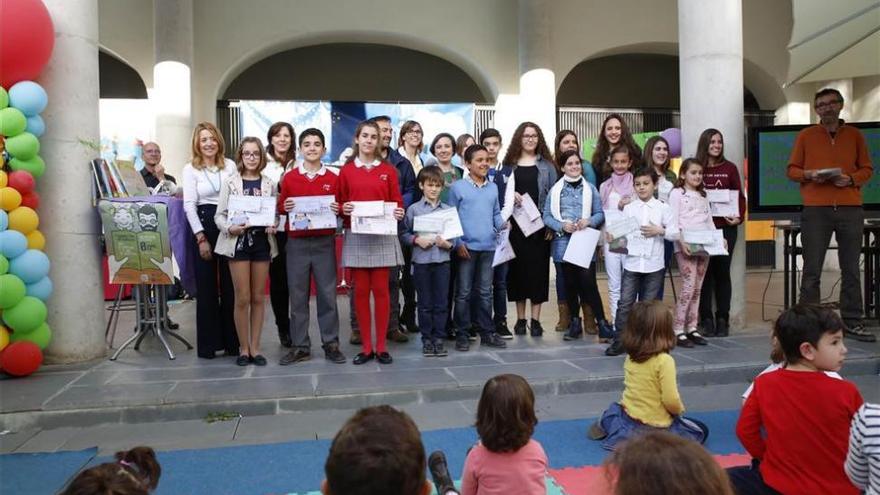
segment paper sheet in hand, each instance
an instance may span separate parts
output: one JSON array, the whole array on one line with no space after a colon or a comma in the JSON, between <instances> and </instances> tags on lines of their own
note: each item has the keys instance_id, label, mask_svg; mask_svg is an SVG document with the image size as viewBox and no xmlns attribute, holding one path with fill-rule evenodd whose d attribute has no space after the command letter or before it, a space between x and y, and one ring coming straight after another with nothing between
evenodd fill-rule
<instances>
[{"instance_id":1,"label":"paper sheet in hand","mask_svg":"<svg viewBox=\"0 0 880 495\"><path fill-rule=\"evenodd\" d=\"M435 218L442 221L442 228L439 232L442 238L446 240L454 239L463 235L463 230L458 213L456 208L448 208L424 215L426 217Z\"/></svg>"},{"instance_id":2,"label":"paper sheet in hand","mask_svg":"<svg viewBox=\"0 0 880 495\"><path fill-rule=\"evenodd\" d=\"M710 202L710 212L713 217L726 217L739 218L739 190L729 190L729 197L727 202Z\"/></svg>"},{"instance_id":3,"label":"paper sheet in hand","mask_svg":"<svg viewBox=\"0 0 880 495\"><path fill-rule=\"evenodd\" d=\"M540 214L535 204L528 194L524 194L522 198L521 204L514 207L512 216L517 223L526 238L544 227L544 223L541 219Z\"/></svg>"},{"instance_id":4,"label":"paper sheet in hand","mask_svg":"<svg viewBox=\"0 0 880 495\"><path fill-rule=\"evenodd\" d=\"M442 232L445 222L443 218L437 217L430 214L415 216L413 220L413 231L417 234L439 234Z\"/></svg>"},{"instance_id":5,"label":"paper sheet in hand","mask_svg":"<svg viewBox=\"0 0 880 495\"><path fill-rule=\"evenodd\" d=\"M237 220L246 217L246 224L251 227L256 227L260 226L265 227L274 226L276 223L275 210L276 212L276 198L272 196L260 196L230 195L228 203L229 218ZM231 219L230 223L239 223Z\"/></svg>"},{"instance_id":6,"label":"paper sheet in hand","mask_svg":"<svg viewBox=\"0 0 880 495\"><path fill-rule=\"evenodd\" d=\"M589 268L593 258L601 233L600 231L590 228L576 231L572 234L563 257L563 261L577 265L584 268Z\"/></svg>"},{"instance_id":7,"label":"paper sheet in hand","mask_svg":"<svg viewBox=\"0 0 880 495\"><path fill-rule=\"evenodd\" d=\"M515 258L516 256L513 250L512 245L509 240L510 229L509 227L501 231L498 235L497 244L493 258L493 267L497 266Z\"/></svg>"},{"instance_id":8,"label":"paper sheet in hand","mask_svg":"<svg viewBox=\"0 0 880 495\"><path fill-rule=\"evenodd\" d=\"M714 230L712 236L712 242L704 245L704 250L711 256L720 256L728 255L728 251L725 247L723 235L723 231L719 230Z\"/></svg>"},{"instance_id":9,"label":"paper sheet in hand","mask_svg":"<svg viewBox=\"0 0 880 495\"><path fill-rule=\"evenodd\" d=\"M815 174L820 177L827 179L836 177L842 175L842 168L824 168L815 171Z\"/></svg>"},{"instance_id":10,"label":"paper sheet in hand","mask_svg":"<svg viewBox=\"0 0 880 495\"><path fill-rule=\"evenodd\" d=\"M708 245L713 243L715 238L715 233L720 231L713 229L707 229L705 230L683 230L681 234L683 242L690 244Z\"/></svg>"},{"instance_id":11,"label":"paper sheet in hand","mask_svg":"<svg viewBox=\"0 0 880 495\"><path fill-rule=\"evenodd\" d=\"M617 239L639 230L640 226L639 222L635 217L621 216L612 222L606 223L605 229L612 239Z\"/></svg>"},{"instance_id":12,"label":"paper sheet in hand","mask_svg":"<svg viewBox=\"0 0 880 495\"><path fill-rule=\"evenodd\" d=\"M352 201L353 209L351 216L366 217L379 217L384 215L384 201Z\"/></svg>"},{"instance_id":13,"label":"paper sheet in hand","mask_svg":"<svg viewBox=\"0 0 880 495\"><path fill-rule=\"evenodd\" d=\"M730 189L705 189L706 197L710 203L725 203L730 201Z\"/></svg>"},{"instance_id":14,"label":"paper sheet in hand","mask_svg":"<svg viewBox=\"0 0 880 495\"><path fill-rule=\"evenodd\" d=\"M397 207L397 204L393 202L385 202L383 205L383 214L380 216L364 216L364 217L352 215L351 222L352 231L355 233L375 235L397 235L397 227L398 223L394 216L394 211Z\"/></svg>"},{"instance_id":15,"label":"paper sheet in hand","mask_svg":"<svg viewBox=\"0 0 880 495\"><path fill-rule=\"evenodd\" d=\"M321 195L317 196L308 196L296 197L293 210L290 213L290 230L305 230L328 229L335 229L337 224L337 218L330 208L331 203L335 202L335 197L331 195Z\"/></svg>"}]
</instances>

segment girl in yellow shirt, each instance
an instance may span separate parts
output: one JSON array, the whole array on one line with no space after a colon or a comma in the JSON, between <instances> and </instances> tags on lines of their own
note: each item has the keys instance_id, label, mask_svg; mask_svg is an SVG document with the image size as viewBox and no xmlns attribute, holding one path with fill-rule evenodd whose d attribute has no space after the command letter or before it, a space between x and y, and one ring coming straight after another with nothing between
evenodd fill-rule
<instances>
[{"instance_id":1,"label":"girl in yellow shirt","mask_svg":"<svg viewBox=\"0 0 880 495\"><path fill-rule=\"evenodd\" d=\"M681 416L685 409L677 389L675 361L669 352L676 345L672 314L660 300L637 302L632 309L622 336L623 347L627 355L624 364L624 389L620 403L611 404L598 421L591 426L588 435L592 440L602 440L602 447L612 451L618 443L640 432L661 429L703 443L708 435L708 428L701 422Z\"/></svg>"}]
</instances>

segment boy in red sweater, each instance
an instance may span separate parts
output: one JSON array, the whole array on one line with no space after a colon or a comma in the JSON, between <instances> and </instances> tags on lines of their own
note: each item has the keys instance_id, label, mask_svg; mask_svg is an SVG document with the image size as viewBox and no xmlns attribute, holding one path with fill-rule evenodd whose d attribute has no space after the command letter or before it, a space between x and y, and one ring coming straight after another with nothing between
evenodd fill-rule
<instances>
[{"instance_id":1,"label":"boy in red sweater","mask_svg":"<svg viewBox=\"0 0 880 495\"><path fill-rule=\"evenodd\" d=\"M860 492L849 481L843 468L846 456L851 418L864 401L853 383L828 377L823 371L839 371L847 351L843 341L843 323L833 311L816 305L798 304L782 313L775 323L774 332L788 364L783 368L757 377L754 382L754 390L744 404L736 429L738 438L754 460L753 465L733 468L727 471L738 494L815 494L856 495Z\"/></svg>"}]
</instances>

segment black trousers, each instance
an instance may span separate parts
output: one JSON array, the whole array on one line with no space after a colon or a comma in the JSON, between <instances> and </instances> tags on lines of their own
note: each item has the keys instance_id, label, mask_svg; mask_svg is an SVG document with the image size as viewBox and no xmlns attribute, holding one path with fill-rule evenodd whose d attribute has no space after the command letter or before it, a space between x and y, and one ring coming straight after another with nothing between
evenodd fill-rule
<instances>
[{"instance_id":1,"label":"black trousers","mask_svg":"<svg viewBox=\"0 0 880 495\"><path fill-rule=\"evenodd\" d=\"M564 276L566 295L566 302L569 308L572 317L577 317L579 313L582 303L586 303L592 308L596 321L601 321L606 319L602 302L596 281L595 262L591 263L589 270L573 264L564 262L562 264Z\"/></svg>"},{"instance_id":2,"label":"black trousers","mask_svg":"<svg viewBox=\"0 0 880 495\"><path fill-rule=\"evenodd\" d=\"M734 490L737 495L780 495L779 492L770 487L765 483L759 470L759 461L753 460L751 466L742 466L727 468L727 472Z\"/></svg>"},{"instance_id":3,"label":"black trousers","mask_svg":"<svg viewBox=\"0 0 880 495\"><path fill-rule=\"evenodd\" d=\"M234 289L227 258L214 253L211 260L206 261L197 255L195 264L197 293L196 299L197 353L199 357L214 358L216 351L225 350L228 355L238 355L239 345L234 320ZM216 205L200 205L197 210L207 239L213 250L219 235L219 231L214 221ZM194 238L192 242L197 242Z\"/></svg>"},{"instance_id":4,"label":"black trousers","mask_svg":"<svg viewBox=\"0 0 880 495\"><path fill-rule=\"evenodd\" d=\"M728 256L714 256L710 257L705 277L702 285L699 306L700 320L713 319L713 298L714 296L715 308L714 317L721 318L729 322L730 305L732 293L731 276L730 270L732 253L737 240L738 226L726 226L722 228L724 238L727 242Z\"/></svg>"},{"instance_id":5,"label":"black trousers","mask_svg":"<svg viewBox=\"0 0 880 495\"><path fill-rule=\"evenodd\" d=\"M288 237L286 232L278 232L276 235L278 250L278 254L270 263L269 279L270 281L270 300L276 324L278 329L279 337L283 334L290 334L290 323L289 294L287 277L286 246Z\"/></svg>"}]
</instances>

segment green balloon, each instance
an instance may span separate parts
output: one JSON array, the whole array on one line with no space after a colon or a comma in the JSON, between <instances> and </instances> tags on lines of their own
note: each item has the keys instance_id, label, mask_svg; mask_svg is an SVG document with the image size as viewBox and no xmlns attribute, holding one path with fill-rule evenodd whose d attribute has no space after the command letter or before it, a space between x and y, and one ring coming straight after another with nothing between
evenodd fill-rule
<instances>
[{"instance_id":1,"label":"green balloon","mask_svg":"<svg viewBox=\"0 0 880 495\"><path fill-rule=\"evenodd\" d=\"M0 275L0 309L6 310L15 306L20 303L25 296L26 290L25 285L21 279L15 275L9 274Z\"/></svg>"},{"instance_id":2,"label":"green balloon","mask_svg":"<svg viewBox=\"0 0 880 495\"><path fill-rule=\"evenodd\" d=\"M9 99L6 89L1 86L0 87L0 109L3 109L8 107Z\"/></svg>"},{"instance_id":3,"label":"green balloon","mask_svg":"<svg viewBox=\"0 0 880 495\"><path fill-rule=\"evenodd\" d=\"M19 109L8 107L6 108L0 109L0 134L8 137L17 135L25 131L27 123L26 117Z\"/></svg>"},{"instance_id":4,"label":"green balloon","mask_svg":"<svg viewBox=\"0 0 880 495\"><path fill-rule=\"evenodd\" d=\"M7 326L11 328L14 332L27 333L36 329L45 322L47 315L47 309L44 303L35 297L31 296L24 296L19 303L10 308L4 310L2 317Z\"/></svg>"},{"instance_id":5,"label":"green balloon","mask_svg":"<svg viewBox=\"0 0 880 495\"><path fill-rule=\"evenodd\" d=\"M23 170L29 172L35 178L39 178L44 174L46 167L44 160L38 155L37 155L32 158L25 160L15 157L9 161L9 166L13 171Z\"/></svg>"},{"instance_id":6,"label":"green balloon","mask_svg":"<svg viewBox=\"0 0 880 495\"><path fill-rule=\"evenodd\" d=\"M15 136L6 138L6 151L14 157L21 159L27 160L32 158L38 154L40 150L39 140L32 133L24 132Z\"/></svg>"},{"instance_id":7,"label":"green balloon","mask_svg":"<svg viewBox=\"0 0 880 495\"><path fill-rule=\"evenodd\" d=\"M41 350L45 348L51 340L52 336L52 332L48 324L44 322L34 330L26 333L14 332L10 334L10 343L18 341L29 341L37 345Z\"/></svg>"},{"instance_id":8,"label":"green balloon","mask_svg":"<svg viewBox=\"0 0 880 495\"><path fill-rule=\"evenodd\" d=\"M4 275L8 273L9 265L9 263L6 257L2 255L0 255L0 275Z\"/></svg>"}]
</instances>

